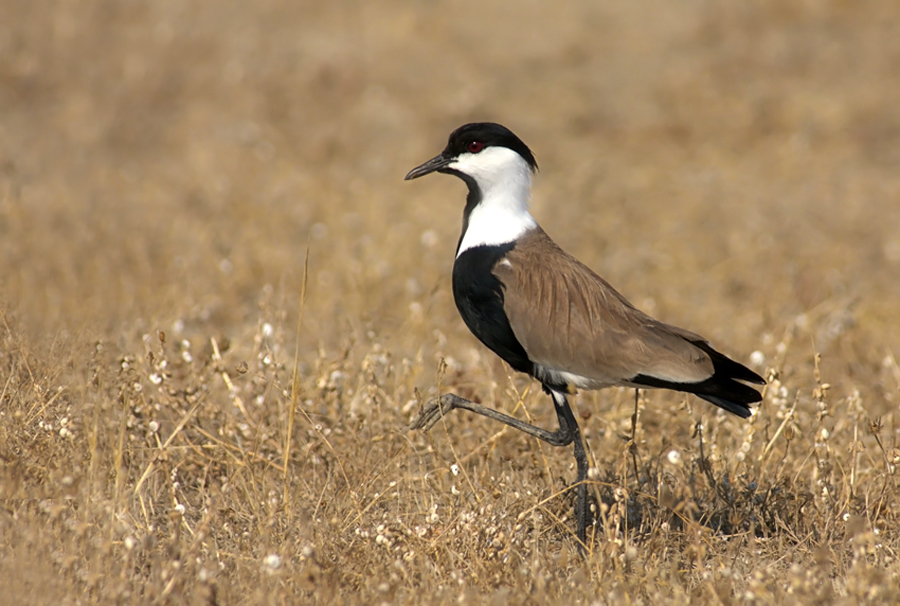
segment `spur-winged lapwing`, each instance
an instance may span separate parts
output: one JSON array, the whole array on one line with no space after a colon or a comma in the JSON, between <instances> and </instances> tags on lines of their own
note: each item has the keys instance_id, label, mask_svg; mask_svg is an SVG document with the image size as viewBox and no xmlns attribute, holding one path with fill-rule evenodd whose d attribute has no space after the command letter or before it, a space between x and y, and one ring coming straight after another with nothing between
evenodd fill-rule
<instances>
[{"instance_id":1,"label":"spur-winged lapwing","mask_svg":"<svg viewBox=\"0 0 900 606\"><path fill-rule=\"evenodd\" d=\"M446 148L437 156L407 173L407 181L435 172L457 175L469 188L452 276L453 297L464 322L476 337L515 369L536 378L553 400L560 425L559 431L551 432L449 393L428 403L412 427L426 430L451 409L463 408L500 421L558 447L574 443L577 472L576 518L578 539L585 545L588 516L586 482L588 462L579 428L566 397L578 388L591 390L611 386L668 389L692 393L740 417L750 417L750 404L761 401L760 393L742 382L766 384L761 376L715 350L706 339L697 334L657 321L634 307L608 283L553 242L528 211L532 175L538 166L528 146L507 128L495 123L475 123L462 126L451 134Z\"/></svg>"}]
</instances>

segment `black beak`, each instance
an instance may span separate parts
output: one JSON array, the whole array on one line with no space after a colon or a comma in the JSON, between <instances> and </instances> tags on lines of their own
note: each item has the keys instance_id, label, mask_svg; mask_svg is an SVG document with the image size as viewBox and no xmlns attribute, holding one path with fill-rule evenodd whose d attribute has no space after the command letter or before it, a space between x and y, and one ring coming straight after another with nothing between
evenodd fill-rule
<instances>
[{"instance_id":1,"label":"black beak","mask_svg":"<svg viewBox=\"0 0 900 606\"><path fill-rule=\"evenodd\" d=\"M435 172L439 171L445 168L451 163L453 159L444 156L444 154L441 154L413 169L405 176L405 180L410 180Z\"/></svg>"}]
</instances>

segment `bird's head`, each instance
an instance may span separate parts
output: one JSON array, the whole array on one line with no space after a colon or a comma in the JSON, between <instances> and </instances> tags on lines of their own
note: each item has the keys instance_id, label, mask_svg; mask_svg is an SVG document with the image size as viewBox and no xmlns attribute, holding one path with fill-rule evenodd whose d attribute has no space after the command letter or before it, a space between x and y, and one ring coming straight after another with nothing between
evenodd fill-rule
<instances>
[{"instance_id":1,"label":"bird's head","mask_svg":"<svg viewBox=\"0 0 900 606\"><path fill-rule=\"evenodd\" d=\"M469 123L456 129L450 136L446 147L440 154L412 170L404 178L410 180L435 172L452 174L461 178L471 186L476 184L481 192L485 192L498 184L512 181L526 181L530 184L530 176L538 167L533 154L526 144L507 128L497 123Z\"/></svg>"}]
</instances>

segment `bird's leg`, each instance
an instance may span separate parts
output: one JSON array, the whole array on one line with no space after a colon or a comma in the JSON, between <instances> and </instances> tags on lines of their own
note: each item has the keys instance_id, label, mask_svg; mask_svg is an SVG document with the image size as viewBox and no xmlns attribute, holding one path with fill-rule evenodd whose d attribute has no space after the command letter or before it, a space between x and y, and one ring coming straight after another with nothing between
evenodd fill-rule
<instances>
[{"instance_id":1,"label":"bird's leg","mask_svg":"<svg viewBox=\"0 0 900 606\"><path fill-rule=\"evenodd\" d=\"M576 513L577 535L582 549L586 546L588 521L590 515L587 502L587 479L588 461L579 426L564 394L554 390L547 388L553 400L560 426L559 430L555 432L540 428L485 406L470 401L454 394L446 394L428 401L417 418L412 421L410 428L428 432L444 415L457 408L464 409L503 423L548 443L554 446L565 446L574 442L574 452L577 470L576 487Z\"/></svg>"},{"instance_id":2,"label":"bird's leg","mask_svg":"<svg viewBox=\"0 0 900 606\"><path fill-rule=\"evenodd\" d=\"M576 462L577 475L576 480L576 500L575 513L577 529L577 536L582 550L587 546L587 526L589 522L590 515L587 496L587 483L588 461L580 429L565 395L559 392L550 390L555 405L561 428L566 428L574 445L574 454Z\"/></svg>"},{"instance_id":3,"label":"bird's leg","mask_svg":"<svg viewBox=\"0 0 900 606\"><path fill-rule=\"evenodd\" d=\"M631 438L628 445L629 453L631 454L635 477L638 484L640 487L640 475L638 467L637 452L636 431L639 414L639 389L635 389L635 399L634 412L631 418ZM627 482L627 468L626 470L626 484Z\"/></svg>"},{"instance_id":4,"label":"bird's leg","mask_svg":"<svg viewBox=\"0 0 900 606\"><path fill-rule=\"evenodd\" d=\"M573 442L574 436L567 421L565 425L557 405L557 413L560 419L560 431L553 432L533 425L492 409L468 400L454 394L449 393L433 399L426 403L418 417L412 421L410 428L427 431L445 415L455 408L464 409L503 423L548 443L554 446L565 446ZM574 427L577 433L577 423Z\"/></svg>"},{"instance_id":5,"label":"bird's leg","mask_svg":"<svg viewBox=\"0 0 900 606\"><path fill-rule=\"evenodd\" d=\"M635 399L634 412L631 418L631 440L634 444L636 437L636 429L638 417L639 409L639 389L635 389Z\"/></svg>"}]
</instances>

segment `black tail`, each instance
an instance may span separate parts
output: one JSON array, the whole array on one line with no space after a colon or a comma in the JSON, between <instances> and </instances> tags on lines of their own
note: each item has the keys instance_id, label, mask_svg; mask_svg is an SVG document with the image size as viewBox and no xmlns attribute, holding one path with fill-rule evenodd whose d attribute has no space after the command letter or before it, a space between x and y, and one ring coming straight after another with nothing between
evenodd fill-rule
<instances>
[{"instance_id":1,"label":"black tail","mask_svg":"<svg viewBox=\"0 0 900 606\"><path fill-rule=\"evenodd\" d=\"M667 381L645 375L639 375L631 380L632 383L658 388L665 388L694 394L733 414L746 418L752 414L749 405L763 400L761 394L755 389L737 381L744 381L762 386L766 383L764 379L752 370L716 351L706 341L692 341L692 343L709 355L713 363L714 371L713 375L704 381L696 383L682 383Z\"/></svg>"}]
</instances>

